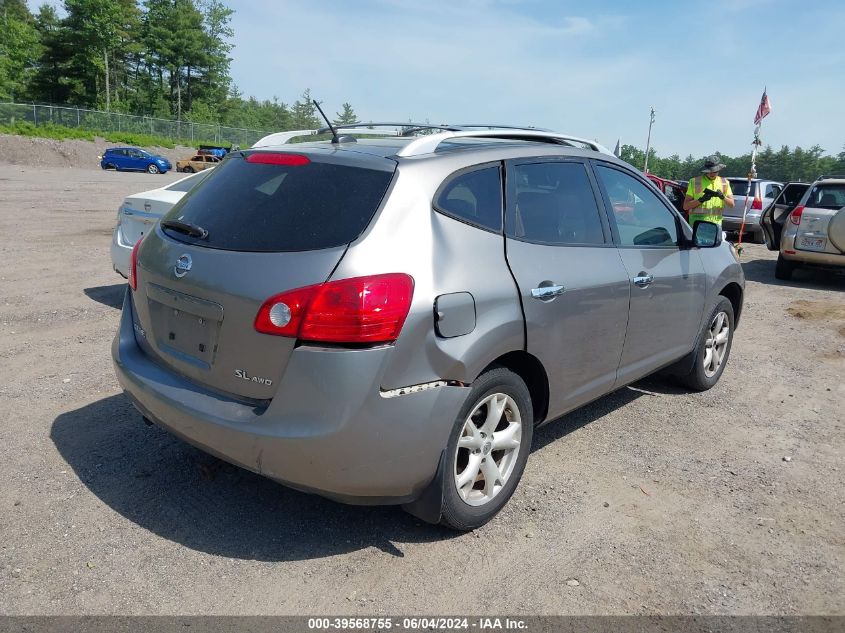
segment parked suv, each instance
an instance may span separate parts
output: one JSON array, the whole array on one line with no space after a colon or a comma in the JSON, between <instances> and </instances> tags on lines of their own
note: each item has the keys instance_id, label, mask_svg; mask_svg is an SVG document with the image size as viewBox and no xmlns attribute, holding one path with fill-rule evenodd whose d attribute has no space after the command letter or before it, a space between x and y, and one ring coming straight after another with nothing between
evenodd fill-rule
<instances>
[{"instance_id":1,"label":"parked suv","mask_svg":"<svg viewBox=\"0 0 845 633\"><path fill-rule=\"evenodd\" d=\"M764 243L763 231L760 225L760 217L763 210L770 205L783 188L783 184L779 182L757 179L752 179L749 185L748 178L728 177L735 202L735 206L731 208L726 206L723 211L723 228L727 231L739 231L741 224L746 204L748 205L743 238L749 237L757 243Z\"/></svg>"},{"instance_id":2,"label":"parked suv","mask_svg":"<svg viewBox=\"0 0 845 633\"><path fill-rule=\"evenodd\" d=\"M165 173L172 168L170 161L164 157L152 154L141 149L130 147L107 149L101 157L100 164L102 169L109 170L147 171L152 174Z\"/></svg>"},{"instance_id":3,"label":"parked suv","mask_svg":"<svg viewBox=\"0 0 845 633\"><path fill-rule=\"evenodd\" d=\"M784 195L763 213L762 224L767 233L767 244L770 250L779 250L775 273L777 279L790 280L796 267L811 266L840 269L845 268L845 176L839 177L822 177L811 185L795 183L790 183L784 193L793 188L788 201ZM796 204L791 204L800 189L804 192Z\"/></svg>"},{"instance_id":4,"label":"parked suv","mask_svg":"<svg viewBox=\"0 0 845 633\"><path fill-rule=\"evenodd\" d=\"M341 139L232 152L134 247L120 326L112 350L118 381L143 415L203 450L298 489L358 504L399 504L425 520L470 530L490 520L509 500L525 468L535 427L667 366L694 390L712 388L724 371L742 306L744 275L717 225L699 222L694 232L644 176L594 142L537 130L451 128L419 138Z\"/></svg>"}]
</instances>

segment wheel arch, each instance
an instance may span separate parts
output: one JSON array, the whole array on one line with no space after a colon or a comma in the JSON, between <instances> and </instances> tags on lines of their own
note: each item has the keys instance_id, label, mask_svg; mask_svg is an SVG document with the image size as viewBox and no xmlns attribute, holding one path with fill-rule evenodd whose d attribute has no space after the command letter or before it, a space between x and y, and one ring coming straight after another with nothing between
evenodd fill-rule
<instances>
[{"instance_id":1,"label":"wheel arch","mask_svg":"<svg viewBox=\"0 0 845 633\"><path fill-rule=\"evenodd\" d=\"M535 425L545 421L548 411L549 397L549 382L547 374L541 362L533 355L523 350L515 350L497 357L482 370L479 375L496 366L505 367L519 376L526 383L532 402L533 414Z\"/></svg>"},{"instance_id":2,"label":"wheel arch","mask_svg":"<svg viewBox=\"0 0 845 633\"><path fill-rule=\"evenodd\" d=\"M726 297L731 302L734 313L734 329L738 326L743 305L743 290L739 284L735 282L731 282L721 289L718 295Z\"/></svg>"}]
</instances>

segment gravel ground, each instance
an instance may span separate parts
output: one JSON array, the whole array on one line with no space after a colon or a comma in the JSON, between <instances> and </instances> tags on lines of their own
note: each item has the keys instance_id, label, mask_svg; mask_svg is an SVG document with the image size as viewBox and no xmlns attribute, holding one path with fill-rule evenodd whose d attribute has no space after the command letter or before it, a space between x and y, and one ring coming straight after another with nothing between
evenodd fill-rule
<instances>
[{"instance_id":1,"label":"gravel ground","mask_svg":"<svg viewBox=\"0 0 845 633\"><path fill-rule=\"evenodd\" d=\"M744 313L727 370L717 388L703 394L688 394L655 377L618 391L539 430L523 481L507 508L492 523L468 535L423 524L395 508L348 507L293 491L253 474L219 462L143 421L117 388L109 353L125 285L110 267L109 246L116 210L124 196L177 178L82 169L0 166L0 326L0 614L443 614L448 613L581 614L845 614L845 511L843 410L845 406L845 278L799 271L792 283L775 281L773 256L761 246L747 245L743 259L748 282Z\"/></svg>"}]
</instances>

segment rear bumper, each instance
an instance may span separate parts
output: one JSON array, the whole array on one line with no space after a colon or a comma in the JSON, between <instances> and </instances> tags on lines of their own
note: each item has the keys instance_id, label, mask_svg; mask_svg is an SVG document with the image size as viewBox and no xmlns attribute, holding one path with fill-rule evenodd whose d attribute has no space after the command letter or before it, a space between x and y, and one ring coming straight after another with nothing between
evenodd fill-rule
<instances>
[{"instance_id":1,"label":"rear bumper","mask_svg":"<svg viewBox=\"0 0 845 633\"><path fill-rule=\"evenodd\" d=\"M762 228L760 224L760 214L752 215L750 213L746 216L744 232L748 232L758 234L762 234ZM723 216L722 228L727 231L739 231L743 222L742 217L735 217Z\"/></svg>"},{"instance_id":2,"label":"rear bumper","mask_svg":"<svg viewBox=\"0 0 845 633\"><path fill-rule=\"evenodd\" d=\"M794 231L790 230L784 232L782 239L780 250L780 255L785 259L793 262L806 264L815 266L835 268L845 268L845 254L840 254L801 250L795 248L795 241L796 235Z\"/></svg>"},{"instance_id":3,"label":"rear bumper","mask_svg":"<svg viewBox=\"0 0 845 633\"><path fill-rule=\"evenodd\" d=\"M115 271L125 278L128 278L129 262L133 246L124 241L124 237L118 224L114 230L111 245L111 257L113 268Z\"/></svg>"},{"instance_id":4,"label":"rear bumper","mask_svg":"<svg viewBox=\"0 0 845 633\"><path fill-rule=\"evenodd\" d=\"M301 490L317 493L343 502L363 504L406 503L415 499L432 479L457 414L470 390L449 386L386 399L379 393L383 370L392 348L346 350L300 347L294 351L274 398L264 410L229 398L188 381L151 360L138 346L133 329L132 302L127 290L119 329L111 348L118 381L137 408L150 419L190 443L218 457Z\"/></svg>"}]
</instances>

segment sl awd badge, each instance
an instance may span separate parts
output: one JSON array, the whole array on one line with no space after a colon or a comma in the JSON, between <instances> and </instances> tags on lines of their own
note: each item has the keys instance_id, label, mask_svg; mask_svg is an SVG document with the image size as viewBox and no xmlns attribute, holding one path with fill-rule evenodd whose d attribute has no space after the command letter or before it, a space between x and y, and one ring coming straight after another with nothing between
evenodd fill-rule
<instances>
[{"instance_id":1,"label":"sl awd badge","mask_svg":"<svg viewBox=\"0 0 845 633\"><path fill-rule=\"evenodd\" d=\"M271 386L273 383L272 379L256 376L250 376L247 371L240 369L235 369L234 372L235 376L240 379L265 385Z\"/></svg>"},{"instance_id":2,"label":"sl awd badge","mask_svg":"<svg viewBox=\"0 0 845 633\"><path fill-rule=\"evenodd\" d=\"M174 273L177 278L181 278L185 276L191 269L192 265L192 257L188 254L183 254L178 258L174 267Z\"/></svg>"}]
</instances>

